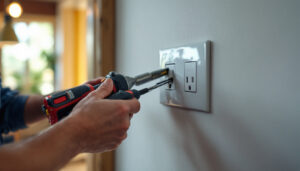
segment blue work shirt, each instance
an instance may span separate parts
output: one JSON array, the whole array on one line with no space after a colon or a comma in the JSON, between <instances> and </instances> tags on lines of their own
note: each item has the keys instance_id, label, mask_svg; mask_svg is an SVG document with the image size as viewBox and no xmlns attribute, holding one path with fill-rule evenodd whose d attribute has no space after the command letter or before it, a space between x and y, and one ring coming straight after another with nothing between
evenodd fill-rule
<instances>
[{"instance_id":1,"label":"blue work shirt","mask_svg":"<svg viewBox=\"0 0 300 171\"><path fill-rule=\"evenodd\" d=\"M6 134L11 131L15 131L22 128L26 128L26 125L24 119L24 110L26 101L28 98L28 96L24 96L18 95L18 91L12 91L11 89L2 87L1 78L0 79L0 91L1 89L0 96L0 146L3 142L2 133Z\"/></svg>"}]
</instances>

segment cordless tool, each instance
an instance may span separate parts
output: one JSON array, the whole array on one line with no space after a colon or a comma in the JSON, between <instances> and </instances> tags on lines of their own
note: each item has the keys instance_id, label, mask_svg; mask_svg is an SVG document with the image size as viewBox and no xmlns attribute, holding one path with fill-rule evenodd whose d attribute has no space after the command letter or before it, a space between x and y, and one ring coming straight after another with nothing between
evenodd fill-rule
<instances>
[{"instance_id":1,"label":"cordless tool","mask_svg":"<svg viewBox=\"0 0 300 171\"><path fill-rule=\"evenodd\" d=\"M54 93L45 97L43 106L41 107L46 114L48 118L51 125L57 122L67 116L71 112L73 108L77 103L91 92L98 88L105 80L107 78L111 78L114 84L113 87L113 91L110 97L115 99L115 96L111 96L115 93L123 94L118 91L122 90L125 91L131 89L135 85L140 85L168 74L169 69L165 68L148 73L141 74L134 77L125 76L114 72L110 72L99 84L93 85L89 84L85 84L66 90Z\"/></svg>"}]
</instances>

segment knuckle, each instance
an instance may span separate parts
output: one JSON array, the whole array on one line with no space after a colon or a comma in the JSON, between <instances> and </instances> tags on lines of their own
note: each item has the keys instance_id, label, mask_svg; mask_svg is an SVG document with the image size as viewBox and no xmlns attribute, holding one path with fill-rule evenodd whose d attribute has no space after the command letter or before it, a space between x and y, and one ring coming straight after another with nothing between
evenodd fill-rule
<instances>
[{"instance_id":1,"label":"knuckle","mask_svg":"<svg viewBox=\"0 0 300 171\"><path fill-rule=\"evenodd\" d=\"M121 140L122 140L122 141L126 139L128 135L126 134L128 133L125 133Z\"/></svg>"},{"instance_id":2,"label":"knuckle","mask_svg":"<svg viewBox=\"0 0 300 171\"><path fill-rule=\"evenodd\" d=\"M129 129L129 125L122 124L124 125L121 126L121 130L125 132L126 131Z\"/></svg>"},{"instance_id":3,"label":"knuckle","mask_svg":"<svg viewBox=\"0 0 300 171\"><path fill-rule=\"evenodd\" d=\"M130 122L127 120L123 122L121 126L121 128L123 131L127 131L128 130L130 126Z\"/></svg>"},{"instance_id":4,"label":"knuckle","mask_svg":"<svg viewBox=\"0 0 300 171\"><path fill-rule=\"evenodd\" d=\"M125 105L120 104L122 105L119 106L119 110L121 114L128 114L129 112L129 107Z\"/></svg>"},{"instance_id":5,"label":"knuckle","mask_svg":"<svg viewBox=\"0 0 300 171\"><path fill-rule=\"evenodd\" d=\"M97 92L96 94L96 91L93 91L88 94L93 97L96 96Z\"/></svg>"},{"instance_id":6,"label":"knuckle","mask_svg":"<svg viewBox=\"0 0 300 171\"><path fill-rule=\"evenodd\" d=\"M140 107L140 103L137 99L136 102L137 109L139 112L141 105Z\"/></svg>"}]
</instances>

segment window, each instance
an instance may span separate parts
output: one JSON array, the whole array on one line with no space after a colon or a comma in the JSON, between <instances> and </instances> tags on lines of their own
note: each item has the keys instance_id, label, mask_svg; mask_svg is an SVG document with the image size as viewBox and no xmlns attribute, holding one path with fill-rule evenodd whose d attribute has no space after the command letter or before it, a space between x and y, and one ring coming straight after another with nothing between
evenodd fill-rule
<instances>
[{"instance_id":1,"label":"window","mask_svg":"<svg viewBox=\"0 0 300 171\"><path fill-rule=\"evenodd\" d=\"M16 89L23 93L48 94L54 91L54 70L55 66L54 47L54 28L53 23L49 22L33 22L14 22L14 28L20 43L14 45L4 46L2 49L2 73L3 85L11 88Z\"/></svg>"}]
</instances>

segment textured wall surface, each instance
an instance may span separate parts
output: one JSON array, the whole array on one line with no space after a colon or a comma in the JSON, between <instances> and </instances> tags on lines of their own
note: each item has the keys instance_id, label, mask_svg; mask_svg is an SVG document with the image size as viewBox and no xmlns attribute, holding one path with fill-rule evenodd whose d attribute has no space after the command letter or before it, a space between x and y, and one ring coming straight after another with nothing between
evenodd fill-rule
<instances>
[{"instance_id":1,"label":"textured wall surface","mask_svg":"<svg viewBox=\"0 0 300 171\"><path fill-rule=\"evenodd\" d=\"M131 75L159 68L159 59L158 50L162 49L210 39L213 43L212 98L212 113L208 114L168 107L160 104L158 90L141 97L142 110L133 118L127 139L120 147L117 152L117 171L154 171L213 170L247 171L260 170L300 170L300 39L300 1L294 0L224 0L117 0L117 71Z\"/></svg>"}]
</instances>

